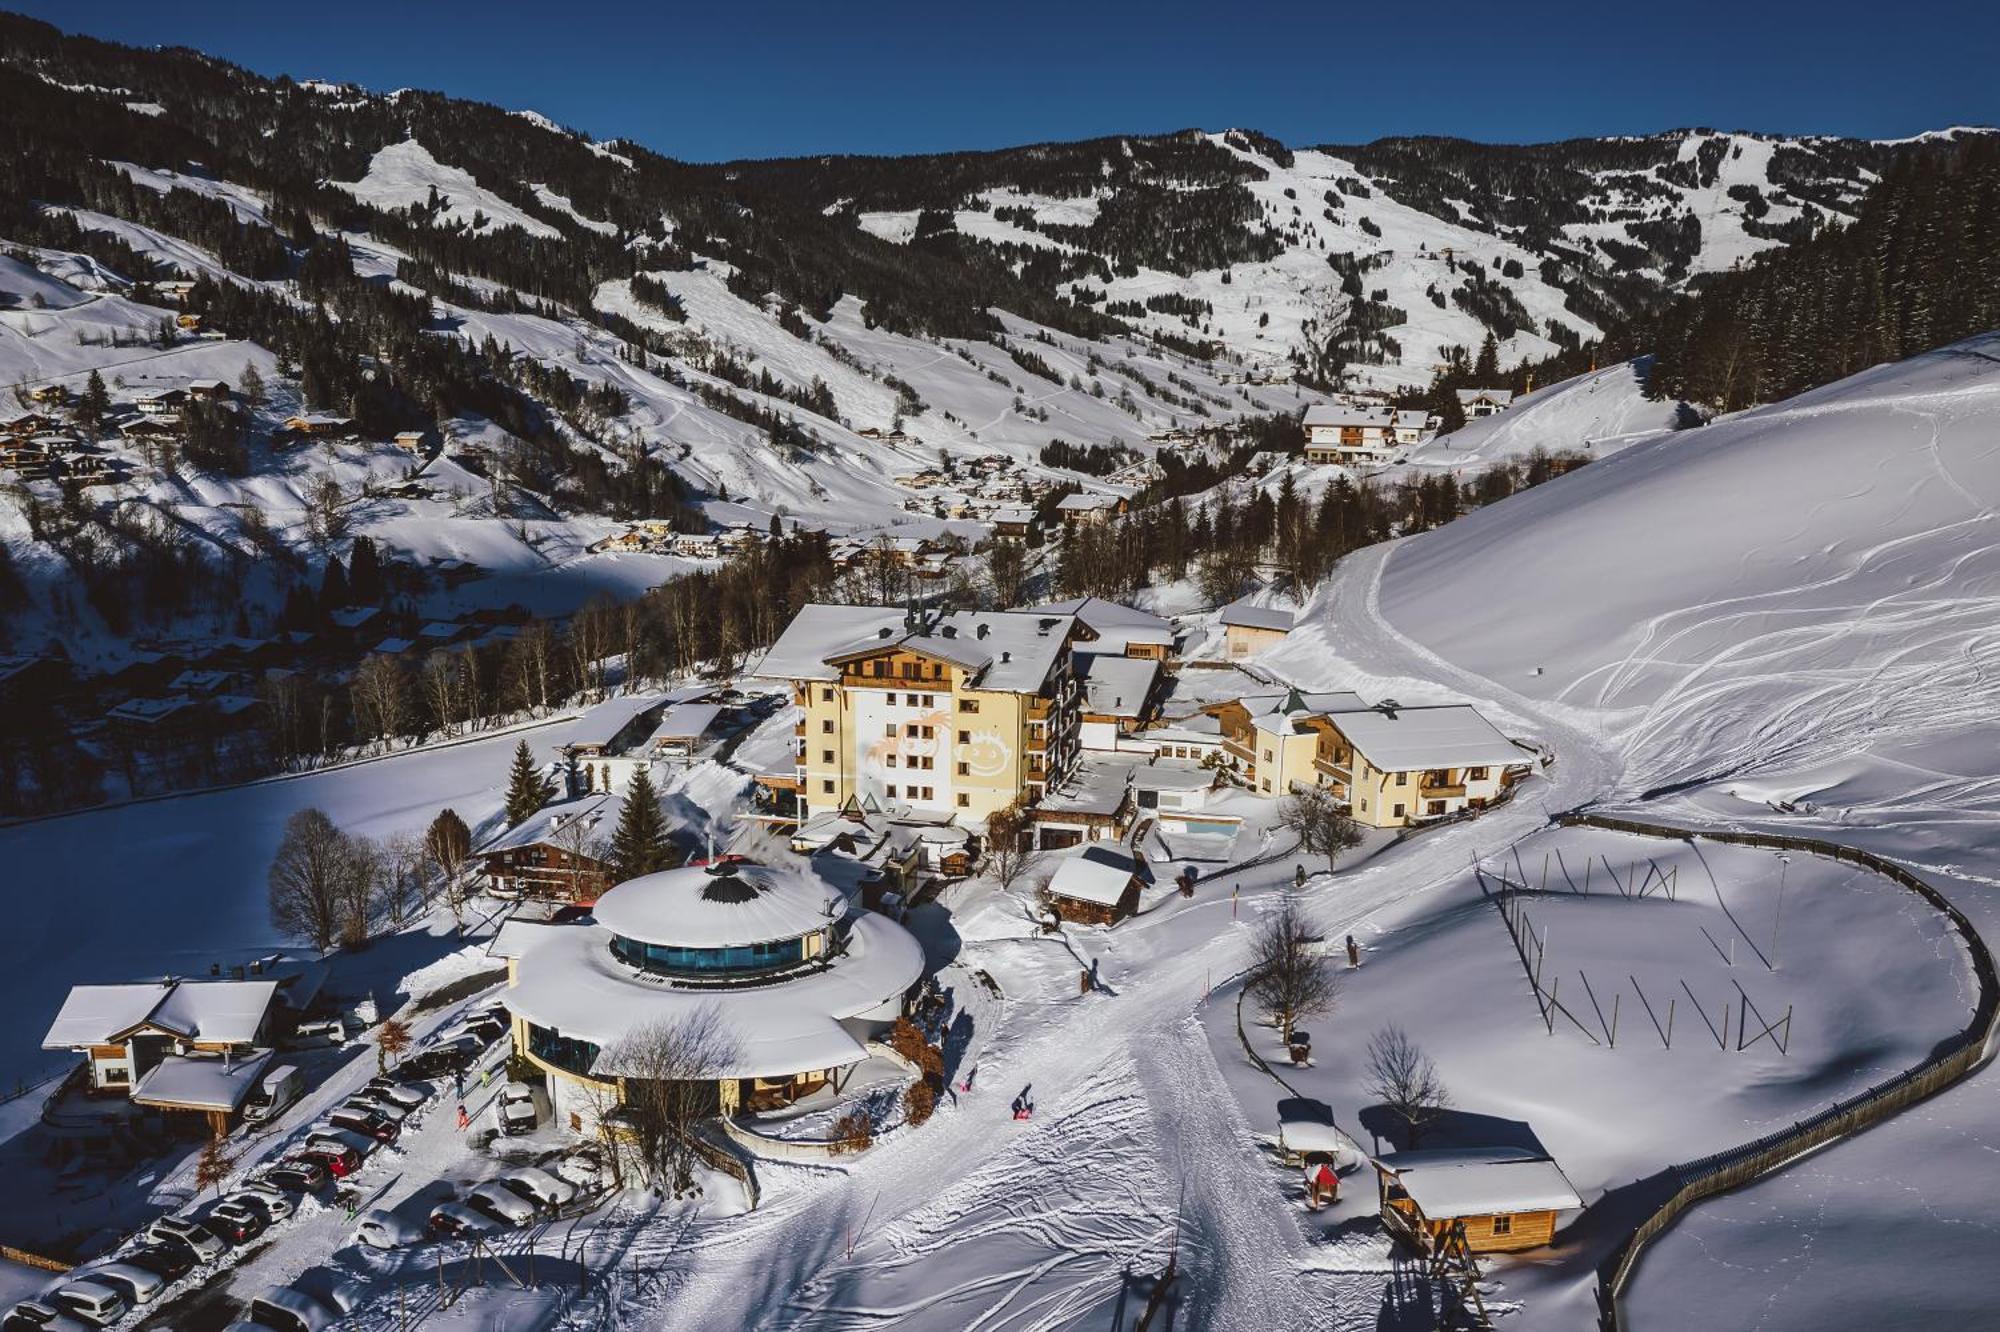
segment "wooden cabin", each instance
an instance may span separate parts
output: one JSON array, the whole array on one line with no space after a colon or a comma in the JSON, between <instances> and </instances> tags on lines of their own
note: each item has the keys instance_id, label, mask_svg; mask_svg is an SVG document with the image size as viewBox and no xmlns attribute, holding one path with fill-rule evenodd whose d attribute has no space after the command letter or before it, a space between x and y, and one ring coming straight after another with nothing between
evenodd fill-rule
<instances>
[{"instance_id":1,"label":"wooden cabin","mask_svg":"<svg viewBox=\"0 0 2000 1332\"><path fill-rule=\"evenodd\" d=\"M1495 1147L1400 1152L1376 1158L1381 1216L1390 1231L1423 1253L1431 1253L1454 1226L1462 1226L1471 1252L1516 1252L1552 1243L1559 1213L1581 1209L1582 1201L1554 1160L1534 1149Z\"/></svg>"},{"instance_id":2,"label":"wooden cabin","mask_svg":"<svg viewBox=\"0 0 2000 1332\"><path fill-rule=\"evenodd\" d=\"M1126 854L1107 847L1093 846L1062 862L1044 891L1049 909L1065 922L1111 926L1138 913L1142 864Z\"/></svg>"}]
</instances>

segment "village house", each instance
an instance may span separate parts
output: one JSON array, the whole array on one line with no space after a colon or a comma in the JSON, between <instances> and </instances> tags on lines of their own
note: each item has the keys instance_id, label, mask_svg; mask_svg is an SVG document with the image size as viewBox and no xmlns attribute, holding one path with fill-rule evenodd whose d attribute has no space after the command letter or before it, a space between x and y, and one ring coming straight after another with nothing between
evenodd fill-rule
<instances>
[{"instance_id":1,"label":"village house","mask_svg":"<svg viewBox=\"0 0 2000 1332\"><path fill-rule=\"evenodd\" d=\"M622 793L638 766L650 766L651 755L644 753L644 744L669 704L664 695L627 695L606 700L589 708L574 724L559 751L566 761L572 791Z\"/></svg>"},{"instance_id":2,"label":"village house","mask_svg":"<svg viewBox=\"0 0 2000 1332\"><path fill-rule=\"evenodd\" d=\"M1066 778L1046 792L1030 813L1036 850L1056 850L1091 842L1119 842L1133 828L1137 805L1131 786L1132 761L1118 761L1102 755L1086 755Z\"/></svg>"},{"instance_id":3,"label":"village house","mask_svg":"<svg viewBox=\"0 0 2000 1332\"><path fill-rule=\"evenodd\" d=\"M1383 463L1392 460L1397 450L1395 413L1387 407L1315 404L1307 408L1302 423L1305 437L1304 452L1307 463L1347 465L1358 463Z\"/></svg>"},{"instance_id":4,"label":"village house","mask_svg":"<svg viewBox=\"0 0 2000 1332\"><path fill-rule=\"evenodd\" d=\"M298 438L346 439L355 435L355 422L347 417L323 413L309 413L289 417L283 424L283 431Z\"/></svg>"},{"instance_id":5,"label":"village house","mask_svg":"<svg viewBox=\"0 0 2000 1332\"><path fill-rule=\"evenodd\" d=\"M323 965L278 955L249 962L223 977L219 963L210 978L73 986L41 1045L46 1050L71 1050L85 1057L85 1088L92 1093L123 1095L149 1108L200 1114L215 1134L224 1132L252 1088L272 1046L314 999L326 971Z\"/></svg>"},{"instance_id":6,"label":"village house","mask_svg":"<svg viewBox=\"0 0 2000 1332\"><path fill-rule=\"evenodd\" d=\"M1381 1216L1388 1230L1424 1254L1433 1253L1454 1229L1462 1226L1466 1247L1472 1252L1516 1252L1552 1243L1559 1214L1583 1208L1582 1200L1557 1164L1540 1151L1516 1148L1460 1148L1392 1153L1375 1159Z\"/></svg>"},{"instance_id":7,"label":"village house","mask_svg":"<svg viewBox=\"0 0 2000 1332\"><path fill-rule=\"evenodd\" d=\"M1122 748L1122 739L1146 727L1157 711L1159 691L1163 677L1160 661L1150 658L1082 652L1076 653L1077 673L1083 689L1078 741L1084 750L1113 751Z\"/></svg>"},{"instance_id":8,"label":"village house","mask_svg":"<svg viewBox=\"0 0 2000 1332\"><path fill-rule=\"evenodd\" d=\"M179 441L184 437L185 429L178 414L144 416L120 423L117 427L119 434L127 441L140 446Z\"/></svg>"},{"instance_id":9,"label":"village house","mask_svg":"<svg viewBox=\"0 0 2000 1332\"><path fill-rule=\"evenodd\" d=\"M154 293L178 304L184 303L193 290L196 284L193 280L176 279L154 281L150 284Z\"/></svg>"},{"instance_id":10,"label":"village house","mask_svg":"<svg viewBox=\"0 0 2000 1332\"><path fill-rule=\"evenodd\" d=\"M398 432L392 436L391 442L395 448L413 456L421 456L426 450L427 432L419 430Z\"/></svg>"},{"instance_id":11,"label":"village house","mask_svg":"<svg viewBox=\"0 0 2000 1332\"><path fill-rule=\"evenodd\" d=\"M1503 735L1469 704L1405 707L1385 703L1373 708L1345 710L1312 720L1314 782L1329 786L1337 797L1348 804L1356 821L1372 827L1399 827L1484 807L1497 799L1532 768L1533 754Z\"/></svg>"},{"instance_id":12,"label":"village house","mask_svg":"<svg viewBox=\"0 0 2000 1332\"><path fill-rule=\"evenodd\" d=\"M1166 663L1172 658L1177 641L1172 624L1166 618L1122 604L1095 597L1084 597L1036 607L1037 612L1073 616L1081 622L1087 632L1081 634L1075 649L1080 653L1123 655Z\"/></svg>"},{"instance_id":13,"label":"village house","mask_svg":"<svg viewBox=\"0 0 2000 1332\"><path fill-rule=\"evenodd\" d=\"M1036 515L1032 509L1017 507L995 509L990 518L994 536L1019 540L1027 540L1036 531Z\"/></svg>"},{"instance_id":14,"label":"village house","mask_svg":"<svg viewBox=\"0 0 2000 1332\"><path fill-rule=\"evenodd\" d=\"M139 397L134 404L137 411L146 416L161 416L179 413L186 405L190 396L185 389L175 388L159 391Z\"/></svg>"},{"instance_id":15,"label":"village house","mask_svg":"<svg viewBox=\"0 0 2000 1332\"><path fill-rule=\"evenodd\" d=\"M882 913L855 909L851 899L803 863L766 866L731 857L711 865L669 870L619 884L596 900L593 922L515 932L506 943L509 983L501 998L512 1016L515 1055L545 1078L556 1121L584 1135L618 1134L616 1111L645 1069L629 1062L632 1038L697 1015L715 1024L727 1055L689 1087L701 1095L700 1113L721 1116L782 1108L823 1090L838 1092L905 1008L924 970L924 948L900 925Z\"/></svg>"},{"instance_id":16,"label":"village house","mask_svg":"<svg viewBox=\"0 0 2000 1332\"><path fill-rule=\"evenodd\" d=\"M1057 505L1057 511L1067 529L1101 525L1129 511L1129 501L1123 496L1099 493L1082 492L1065 496Z\"/></svg>"},{"instance_id":17,"label":"village house","mask_svg":"<svg viewBox=\"0 0 2000 1332\"><path fill-rule=\"evenodd\" d=\"M589 905L614 883L609 846L624 804L620 796L599 792L546 806L474 851L473 858L486 881L489 895L503 899L553 901Z\"/></svg>"},{"instance_id":18,"label":"village house","mask_svg":"<svg viewBox=\"0 0 2000 1332\"><path fill-rule=\"evenodd\" d=\"M221 379L202 379L190 381L186 387L189 397L215 402L228 402L232 396L227 382Z\"/></svg>"},{"instance_id":19,"label":"village house","mask_svg":"<svg viewBox=\"0 0 2000 1332\"><path fill-rule=\"evenodd\" d=\"M1287 794L1296 785L1317 785L1314 763L1319 737L1318 722L1327 716L1366 708L1359 696L1351 692L1305 693L1293 688L1285 693L1250 696L1206 708L1220 722L1225 760L1260 794L1274 797Z\"/></svg>"},{"instance_id":20,"label":"village house","mask_svg":"<svg viewBox=\"0 0 2000 1332\"><path fill-rule=\"evenodd\" d=\"M36 387L29 391L29 400L34 403L59 407L67 405L71 398L70 389L59 383L52 383Z\"/></svg>"},{"instance_id":21,"label":"village house","mask_svg":"<svg viewBox=\"0 0 2000 1332\"><path fill-rule=\"evenodd\" d=\"M1423 409L1398 409L1393 412L1393 436L1397 444L1406 446L1420 443L1437 428L1437 422Z\"/></svg>"},{"instance_id":22,"label":"village house","mask_svg":"<svg viewBox=\"0 0 2000 1332\"><path fill-rule=\"evenodd\" d=\"M1456 391L1457 400L1467 419L1475 419L1496 414L1508 408L1515 397L1511 390L1492 388L1460 389Z\"/></svg>"},{"instance_id":23,"label":"village house","mask_svg":"<svg viewBox=\"0 0 2000 1332\"><path fill-rule=\"evenodd\" d=\"M1247 659L1285 640L1294 626L1294 613L1278 608L1254 606L1244 600L1230 604L1223 609L1219 620L1225 629L1226 654L1231 661Z\"/></svg>"},{"instance_id":24,"label":"village house","mask_svg":"<svg viewBox=\"0 0 2000 1332\"><path fill-rule=\"evenodd\" d=\"M1023 611L936 613L883 607L810 604L802 608L753 672L760 678L786 681L802 714L794 734L805 817L843 806L851 796L950 812L974 823L1019 800L1033 801L1068 773L1077 756L1080 693L1070 653L1081 629L1074 617Z\"/></svg>"},{"instance_id":25,"label":"village house","mask_svg":"<svg viewBox=\"0 0 2000 1332\"><path fill-rule=\"evenodd\" d=\"M1071 923L1110 926L1137 914L1147 872L1143 859L1111 847L1091 846L1061 861L1042 893L1046 907L1059 919Z\"/></svg>"},{"instance_id":26,"label":"village house","mask_svg":"<svg viewBox=\"0 0 2000 1332\"><path fill-rule=\"evenodd\" d=\"M1217 769L1175 760L1157 760L1133 767L1129 779L1138 818L1153 817L1164 831L1186 835L1231 836L1240 829L1242 818L1210 811L1209 805L1222 783Z\"/></svg>"}]
</instances>

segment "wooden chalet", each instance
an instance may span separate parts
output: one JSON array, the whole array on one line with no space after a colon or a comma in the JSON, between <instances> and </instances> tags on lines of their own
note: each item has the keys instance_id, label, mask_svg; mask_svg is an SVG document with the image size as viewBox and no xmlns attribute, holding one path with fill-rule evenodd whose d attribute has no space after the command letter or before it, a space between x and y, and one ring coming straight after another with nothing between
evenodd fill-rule
<instances>
[{"instance_id":1,"label":"wooden chalet","mask_svg":"<svg viewBox=\"0 0 2000 1332\"><path fill-rule=\"evenodd\" d=\"M543 808L474 852L473 858L487 881L487 892L496 898L592 904L617 881L610 858L610 842L624 804L620 797L600 791Z\"/></svg>"},{"instance_id":2,"label":"wooden chalet","mask_svg":"<svg viewBox=\"0 0 2000 1332\"><path fill-rule=\"evenodd\" d=\"M1512 1252L1544 1246L1553 1241L1558 1214L1582 1208L1583 1202L1554 1160L1533 1149L1494 1147L1399 1152L1375 1159L1382 1217L1389 1231L1425 1254L1432 1252L1462 1226L1466 1248L1473 1252Z\"/></svg>"},{"instance_id":3,"label":"wooden chalet","mask_svg":"<svg viewBox=\"0 0 2000 1332\"><path fill-rule=\"evenodd\" d=\"M1110 926L1137 914L1145 865L1143 860L1111 847L1091 846L1061 863L1043 892L1049 911L1065 922Z\"/></svg>"}]
</instances>

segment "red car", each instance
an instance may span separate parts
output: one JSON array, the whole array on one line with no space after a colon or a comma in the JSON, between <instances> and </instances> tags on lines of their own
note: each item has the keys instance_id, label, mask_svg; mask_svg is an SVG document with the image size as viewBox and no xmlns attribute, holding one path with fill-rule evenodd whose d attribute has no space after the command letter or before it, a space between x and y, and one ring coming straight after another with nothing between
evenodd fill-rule
<instances>
[{"instance_id":1,"label":"red car","mask_svg":"<svg viewBox=\"0 0 2000 1332\"><path fill-rule=\"evenodd\" d=\"M346 1177L360 1168L360 1161L357 1155L350 1150L338 1151L324 1147L312 1147L298 1153L299 1158L316 1164L336 1178Z\"/></svg>"}]
</instances>

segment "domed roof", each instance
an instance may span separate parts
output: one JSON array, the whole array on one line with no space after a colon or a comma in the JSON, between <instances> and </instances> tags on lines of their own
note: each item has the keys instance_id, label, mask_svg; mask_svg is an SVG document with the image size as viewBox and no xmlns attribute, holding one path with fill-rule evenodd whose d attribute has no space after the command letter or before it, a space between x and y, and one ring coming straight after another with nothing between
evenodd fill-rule
<instances>
[{"instance_id":1,"label":"domed roof","mask_svg":"<svg viewBox=\"0 0 2000 1332\"><path fill-rule=\"evenodd\" d=\"M740 860L703 867L685 867L642 876L617 885L598 899L593 913L597 921L614 935L639 942L671 947L706 948L741 946L797 938L828 926L846 915L847 901L839 891L802 867L775 868Z\"/></svg>"}]
</instances>

